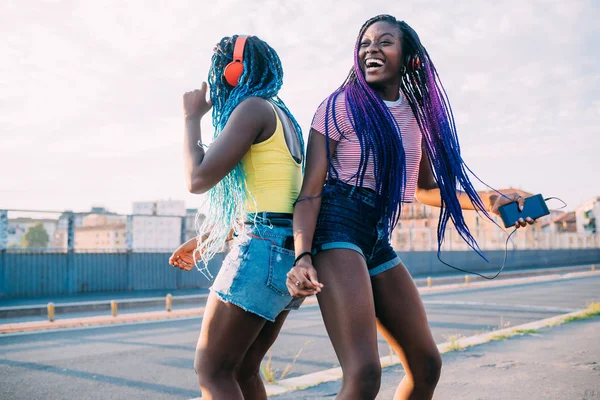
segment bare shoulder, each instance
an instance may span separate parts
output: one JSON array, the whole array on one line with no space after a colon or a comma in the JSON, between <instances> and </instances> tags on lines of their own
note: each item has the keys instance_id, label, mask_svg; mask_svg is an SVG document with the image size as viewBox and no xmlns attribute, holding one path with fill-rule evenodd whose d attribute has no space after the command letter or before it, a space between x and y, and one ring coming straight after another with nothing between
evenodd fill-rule
<instances>
[{"instance_id":1,"label":"bare shoulder","mask_svg":"<svg viewBox=\"0 0 600 400\"><path fill-rule=\"evenodd\" d=\"M267 100L259 97L251 97L242 101L235 109L232 114L234 113L238 115L255 119L264 119L265 121L272 117L273 111Z\"/></svg>"}]
</instances>

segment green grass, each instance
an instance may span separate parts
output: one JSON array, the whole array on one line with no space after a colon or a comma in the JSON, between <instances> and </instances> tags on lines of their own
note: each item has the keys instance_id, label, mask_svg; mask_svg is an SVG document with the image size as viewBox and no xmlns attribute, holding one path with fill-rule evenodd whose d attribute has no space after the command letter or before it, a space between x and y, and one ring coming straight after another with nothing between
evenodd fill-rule
<instances>
[{"instance_id":1,"label":"green grass","mask_svg":"<svg viewBox=\"0 0 600 400\"><path fill-rule=\"evenodd\" d=\"M493 335L490 339L490 341L505 340L514 335L512 335L508 333L503 333L505 334L501 334Z\"/></svg>"},{"instance_id":2,"label":"green grass","mask_svg":"<svg viewBox=\"0 0 600 400\"><path fill-rule=\"evenodd\" d=\"M271 363L272 361L272 354L270 350L268 353L268 357L267 362L263 365L261 367L261 371L263 378L267 383L272 384L276 383L276 377L275 379L276 370L272 369Z\"/></svg>"},{"instance_id":3,"label":"green grass","mask_svg":"<svg viewBox=\"0 0 600 400\"><path fill-rule=\"evenodd\" d=\"M515 329L514 332L519 335L532 335L537 333L537 330L535 329Z\"/></svg>"},{"instance_id":4,"label":"green grass","mask_svg":"<svg viewBox=\"0 0 600 400\"><path fill-rule=\"evenodd\" d=\"M572 316L567 317L562 320L561 323L566 323L575 321L584 320L595 317L600 315L600 302L595 302L590 304L586 310L582 313L578 315Z\"/></svg>"},{"instance_id":5,"label":"green grass","mask_svg":"<svg viewBox=\"0 0 600 400\"><path fill-rule=\"evenodd\" d=\"M551 327L571 322L576 321L586 320L600 315L600 302L593 302L588 305L587 309L577 315L569 316L555 321L547 325L547 326ZM532 335L537 333L537 330L533 329L517 329L504 333L495 335L490 338L490 341L497 340L504 340L517 335Z\"/></svg>"},{"instance_id":6,"label":"green grass","mask_svg":"<svg viewBox=\"0 0 600 400\"><path fill-rule=\"evenodd\" d=\"M446 338L449 343L447 347L446 346L447 351L461 351L465 349L465 347L459 343L459 340L462 336L458 334L456 335L451 335Z\"/></svg>"},{"instance_id":7,"label":"green grass","mask_svg":"<svg viewBox=\"0 0 600 400\"><path fill-rule=\"evenodd\" d=\"M303 345L294 357L291 363L288 363L281 373L277 376L278 371L272 367L272 355L271 351L268 352L268 356L267 360L261 367L261 373L265 382L271 384L275 384L279 380L285 379L292 371L295 363L302 353L305 346L313 341L308 339Z\"/></svg>"},{"instance_id":8,"label":"green grass","mask_svg":"<svg viewBox=\"0 0 600 400\"><path fill-rule=\"evenodd\" d=\"M313 340L309 340L304 343L304 344L297 353L293 359L291 363L288 363L282 372L279 378L279 380L281 380L288 376L291 373L296 361L302 353L305 346L311 342Z\"/></svg>"},{"instance_id":9,"label":"green grass","mask_svg":"<svg viewBox=\"0 0 600 400\"><path fill-rule=\"evenodd\" d=\"M537 333L537 330L533 329L514 329L510 331L505 333L494 335L490 338L490 341L503 340L505 340L509 338L514 336L527 335L532 335Z\"/></svg>"}]
</instances>

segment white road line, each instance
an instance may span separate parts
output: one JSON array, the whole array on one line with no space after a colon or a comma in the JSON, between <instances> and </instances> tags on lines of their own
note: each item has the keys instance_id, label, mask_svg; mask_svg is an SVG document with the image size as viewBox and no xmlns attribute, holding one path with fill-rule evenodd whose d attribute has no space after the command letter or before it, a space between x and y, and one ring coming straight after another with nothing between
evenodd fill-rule
<instances>
[{"instance_id":1,"label":"white road line","mask_svg":"<svg viewBox=\"0 0 600 400\"><path fill-rule=\"evenodd\" d=\"M425 300L422 302L426 305L464 305L473 306L496 307L501 307L512 308L516 310L537 311L543 311L565 313L576 311L576 309L571 308L553 307L547 306L527 305L519 304L497 303L466 301L438 300Z\"/></svg>"}]
</instances>

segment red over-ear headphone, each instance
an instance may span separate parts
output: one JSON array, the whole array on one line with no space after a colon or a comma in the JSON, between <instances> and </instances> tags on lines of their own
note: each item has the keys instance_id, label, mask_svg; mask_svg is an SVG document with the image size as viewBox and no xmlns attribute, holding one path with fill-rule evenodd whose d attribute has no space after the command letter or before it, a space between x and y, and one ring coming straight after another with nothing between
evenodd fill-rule
<instances>
[{"instance_id":1,"label":"red over-ear headphone","mask_svg":"<svg viewBox=\"0 0 600 400\"><path fill-rule=\"evenodd\" d=\"M243 54L246 41L248 37L247 35L239 35L236 40L233 53L233 61L228 64L225 68L223 73L224 77L228 84L234 87L238 85L239 81L244 69L243 62Z\"/></svg>"},{"instance_id":2,"label":"red over-ear headphone","mask_svg":"<svg viewBox=\"0 0 600 400\"><path fill-rule=\"evenodd\" d=\"M413 55L407 55L404 64L405 69L406 67L406 72L411 73L409 72L413 72L417 70L421 67L421 61L419 57L415 54L411 54Z\"/></svg>"}]
</instances>

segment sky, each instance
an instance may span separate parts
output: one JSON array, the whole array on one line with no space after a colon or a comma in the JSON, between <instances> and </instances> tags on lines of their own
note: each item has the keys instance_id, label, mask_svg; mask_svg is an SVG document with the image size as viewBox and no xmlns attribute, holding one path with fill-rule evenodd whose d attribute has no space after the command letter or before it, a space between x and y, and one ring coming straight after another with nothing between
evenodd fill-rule
<instances>
[{"instance_id":1,"label":"sky","mask_svg":"<svg viewBox=\"0 0 600 400\"><path fill-rule=\"evenodd\" d=\"M534 193L563 198L571 211L580 203L600 195L600 66L598 62L600 3L593 1L403 1L243 0L146 2L140 0L116 1L0 1L0 209L66 210L85 211L97 205L119 213L131 213L132 202L182 198L190 209L200 207L204 197L187 193L183 171L183 132L182 93L199 87L207 76L212 49L223 36L252 33L276 48L284 66L284 85L280 94L307 134L314 111L321 101L342 83L351 66L356 35L365 19L385 12L405 21L417 31L443 81L454 111L463 158L478 177L495 188L515 187ZM203 140L209 143L213 133L209 114L202 120Z\"/></svg>"}]
</instances>

